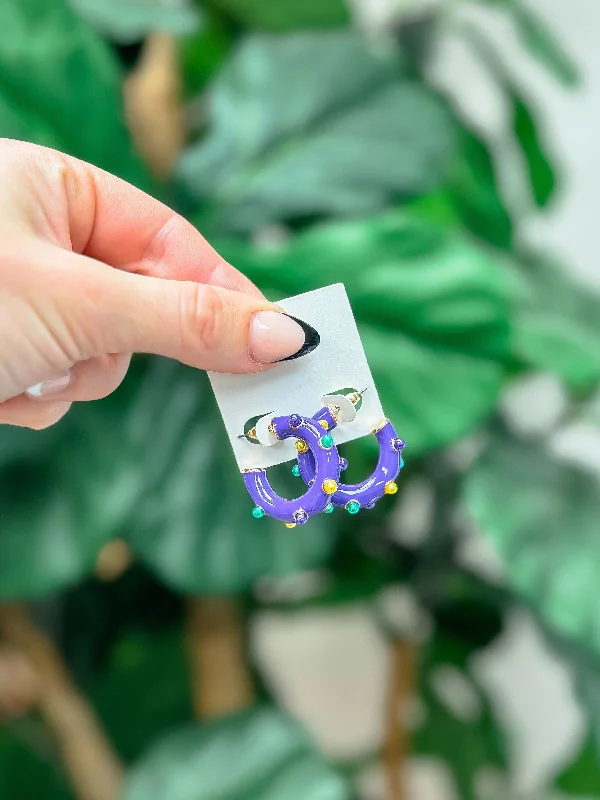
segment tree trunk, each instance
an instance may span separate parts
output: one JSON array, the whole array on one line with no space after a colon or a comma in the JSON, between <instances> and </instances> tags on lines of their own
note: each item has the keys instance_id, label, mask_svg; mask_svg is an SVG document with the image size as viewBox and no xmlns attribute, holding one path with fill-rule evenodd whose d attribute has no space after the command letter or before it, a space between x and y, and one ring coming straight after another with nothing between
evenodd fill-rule
<instances>
[{"instance_id":1,"label":"tree trunk","mask_svg":"<svg viewBox=\"0 0 600 800\"><path fill-rule=\"evenodd\" d=\"M417 664L417 652L414 644L406 640L398 639L392 643L387 701L386 706L385 737L383 755L383 763L386 777L387 793L387 800L407 800L406 762L409 754L409 739L407 723L409 704L413 694L415 675Z\"/></svg>"},{"instance_id":2,"label":"tree trunk","mask_svg":"<svg viewBox=\"0 0 600 800\"><path fill-rule=\"evenodd\" d=\"M118 800L123 785L124 769L106 737L92 707L73 681L58 650L47 634L34 624L25 606L18 604L0 604L0 634L30 663L39 681L38 706L41 714L56 740L65 768L73 787L74 792L79 800Z\"/></svg>"},{"instance_id":3,"label":"tree trunk","mask_svg":"<svg viewBox=\"0 0 600 800\"><path fill-rule=\"evenodd\" d=\"M128 77L124 86L124 96L127 122L134 141L143 159L155 176L163 180L167 179L184 143L184 122L181 98L182 92L176 37L165 33L155 33L147 37L138 65Z\"/></svg>"},{"instance_id":4,"label":"tree trunk","mask_svg":"<svg viewBox=\"0 0 600 800\"><path fill-rule=\"evenodd\" d=\"M196 717L200 719L216 718L248 707L254 702L254 690L245 657L242 617L237 601L231 597L194 597L189 600L189 614L188 639L191 663L193 702Z\"/></svg>"}]
</instances>

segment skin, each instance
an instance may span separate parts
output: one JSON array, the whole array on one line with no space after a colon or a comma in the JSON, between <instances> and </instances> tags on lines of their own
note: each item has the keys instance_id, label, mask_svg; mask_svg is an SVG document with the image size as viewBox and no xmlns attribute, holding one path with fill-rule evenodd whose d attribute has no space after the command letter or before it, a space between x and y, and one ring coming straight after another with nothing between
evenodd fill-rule
<instances>
[{"instance_id":1,"label":"skin","mask_svg":"<svg viewBox=\"0 0 600 800\"><path fill-rule=\"evenodd\" d=\"M0 138L0 423L43 429L65 416L72 402L99 399L116 389L124 378L133 352L158 353L198 368L229 372L256 372L267 368L248 356L248 338L252 315L260 310L276 310L249 280L225 261L188 222L167 207L104 171L52 150ZM65 375L70 369L74 378L68 388L46 397L31 397L24 392L36 384Z\"/></svg>"}]
</instances>

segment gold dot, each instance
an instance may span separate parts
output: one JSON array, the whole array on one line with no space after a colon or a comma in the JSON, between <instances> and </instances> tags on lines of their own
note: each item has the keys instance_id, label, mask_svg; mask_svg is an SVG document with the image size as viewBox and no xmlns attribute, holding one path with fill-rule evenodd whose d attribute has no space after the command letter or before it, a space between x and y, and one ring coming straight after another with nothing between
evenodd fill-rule
<instances>
[{"instance_id":1,"label":"gold dot","mask_svg":"<svg viewBox=\"0 0 600 800\"><path fill-rule=\"evenodd\" d=\"M296 523L285 523L285 527L291 529L296 527Z\"/></svg>"},{"instance_id":2,"label":"gold dot","mask_svg":"<svg viewBox=\"0 0 600 800\"><path fill-rule=\"evenodd\" d=\"M318 423L324 430L328 430L329 426L327 421L323 419L324 420L319 420Z\"/></svg>"},{"instance_id":3,"label":"gold dot","mask_svg":"<svg viewBox=\"0 0 600 800\"><path fill-rule=\"evenodd\" d=\"M393 481L390 481L385 484L384 490L385 494L387 494L391 495L395 494L398 490L397 484Z\"/></svg>"},{"instance_id":4,"label":"gold dot","mask_svg":"<svg viewBox=\"0 0 600 800\"><path fill-rule=\"evenodd\" d=\"M332 479L327 479L323 481L322 487L324 492L328 495L332 495L338 490L338 485L336 481Z\"/></svg>"},{"instance_id":5,"label":"gold dot","mask_svg":"<svg viewBox=\"0 0 600 800\"><path fill-rule=\"evenodd\" d=\"M306 453L309 449L309 447L307 443L303 440L300 439L296 441L296 450L300 453Z\"/></svg>"}]
</instances>

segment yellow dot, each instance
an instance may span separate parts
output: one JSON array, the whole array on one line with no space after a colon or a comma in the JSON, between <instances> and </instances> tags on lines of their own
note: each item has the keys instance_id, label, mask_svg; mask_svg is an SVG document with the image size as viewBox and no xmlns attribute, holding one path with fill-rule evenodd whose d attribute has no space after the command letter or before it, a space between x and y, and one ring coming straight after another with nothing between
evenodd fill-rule
<instances>
[{"instance_id":1,"label":"yellow dot","mask_svg":"<svg viewBox=\"0 0 600 800\"><path fill-rule=\"evenodd\" d=\"M296 450L300 453L306 453L309 449L309 447L307 443L303 440L300 439L296 441Z\"/></svg>"},{"instance_id":2,"label":"yellow dot","mask_svg":"<svg viewBox=\"0 0 600 800\"><path fill-rule=\"evenodd\" d=\"M338 485L336 481L332 479L327 479L323 481L322 486L323 490L327 495L331 495L335 493L338 489Z\"/></svg>"},{"instance_id":3,"label":"yellow dot","mask_svg":"<svg viewBox=\"0 0 600 800\"><path fill-rule=\"evenodd\" d=\"M384 490L385 494L387 494L391 495L395 494L398 490L397 484L393 481L390 481L385 484Z\"/></svg>"},{"instance_id":4,"label":"yellow dot","mask_svg":"<svg viewBox=\"0 0 600 800\"><path fill-rule=\"evenodd\" d=\"M291 529L296 527L296 523L285 523L285 527Z\"/></svg>"},{"instance_id":5,"label":"yellow dot","mask_svg":"<svg viewBox=\"0 0 600 800\"><path fill-rule=\"evenodd\" d=\"M319 420L318 423L324 430L328 430L328 428L329 426L327 421L323 419L324 420Z\"/></svg>"}]
</instances>

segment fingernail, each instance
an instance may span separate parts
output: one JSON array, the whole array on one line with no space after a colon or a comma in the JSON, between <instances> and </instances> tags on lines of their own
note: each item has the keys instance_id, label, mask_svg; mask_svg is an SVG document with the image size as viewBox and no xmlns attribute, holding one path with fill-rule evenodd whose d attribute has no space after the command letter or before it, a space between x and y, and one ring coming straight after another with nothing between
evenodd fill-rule
<instances>
[{"instance_id":1,"label":"fingernail","mask_svg":"<svg viewBox=\"0 0 600 800\"><path fill-rule=\"evenodd\" d=\"M71 384L74 378L74 370L70 369L68 373L58 378L41 382L30 387L26 390L26 394L35 398L54 394L64 390Z\"/></svg>"},{"instance_id":2,"label":"fingernail","mask_svg":"<svg viewBox=\"0 0 600 800\"><path fill-rule=\"evenodd\" d=\"M320 336L314 328L305 322L287 314L274 311L262 311L254 314L251 321L249 341L249 354L251 359L258 363L266 364L297 359L313 351L320 344Z\"/></svg>"}]
</instances>

